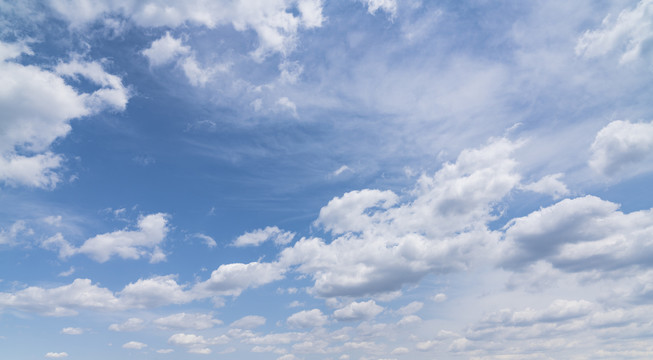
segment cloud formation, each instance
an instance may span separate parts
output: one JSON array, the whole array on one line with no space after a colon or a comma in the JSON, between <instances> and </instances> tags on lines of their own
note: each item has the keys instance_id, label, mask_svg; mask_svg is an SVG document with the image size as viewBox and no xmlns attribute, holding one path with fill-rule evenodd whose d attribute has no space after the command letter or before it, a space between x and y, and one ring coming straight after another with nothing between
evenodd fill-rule
<instances>
[{"instance_id":1,"label":"cloud formation","mask_svg":"<svg viewBox=\"0 0 653 360\"><path fill-rule=\"evenodd\" d=\"M610 123L599 131L591 147L591 156L589 164L597 173L610 177L620 177L625 178L649 170L653 167L653 123L634 123L618 120Z\"/></svg>"}]
</instances>

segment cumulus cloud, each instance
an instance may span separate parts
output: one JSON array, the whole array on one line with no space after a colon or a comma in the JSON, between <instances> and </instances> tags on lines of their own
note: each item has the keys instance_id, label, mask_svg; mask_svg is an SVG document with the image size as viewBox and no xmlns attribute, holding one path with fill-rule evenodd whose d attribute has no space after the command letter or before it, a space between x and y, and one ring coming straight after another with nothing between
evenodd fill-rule
<instances>
[{"instance_id":1,"label":"cumulus cloud","mask_svg":"<svg viewBox=\"0 0 653 360\"><path fill-rule=\"evenodd\" d=\"M244 290L251 287L257 287L278 280L282 279L286 269L278 263L270 263L252 262L247 264L239 263L225 264L220 266L212 272L211 277L207 280L196 285L192 290L200 296L238 296Z\"/></svg>"},{"instance_id":2,"label":"cumulus cloud","mask_svg":"<svg viewBox=\"0 0 653 360\"><path fill-rule=\"evenodd\" d=\"M85 95L84 99L87 107L93 111L98 112L107 109L117 110L120 111L125 110L130 94L128 90L123 85L120 77L105 72L101 64L97 62L89 62L74 60L67 63L59 63L55 69L56 73L63 76L76 79L79 75L102 87L90 94Z\"/></svg>"},{"instance_id":3,"label":"cumulus cloud","mask_svg":"<svg viewBox=\"0 0 653 360\"><path fill-rule=\"evenodd\" d=\"M119 292L120 299L124 306L131 308L149 308L173 304L180 304L187 303L194 300L194 296L184 289L186 286L178 284L175 280L176 276L172 275L158 276L146 279L140 279L133 283L128 284L123 290Z\"/></svg>"},{"instance_id":4,"label":"cumulus cloud","mask_svg":"<svg viewBox=\"0 0 653 360\"><path fill-rule=\"evenodd\" d=\"M138 26L147 27L157 27L162 26L174 28L189 24L198 25L213 28L223 25L231 25L237 31L253 30L258 36L258 46L252 53L253 59L261 61L272 53L288 54L295 48L299 30L320 27L323 21L321 0L288 1L282 0L273 0L254 4L244 1L231 2L225 1L207 2L199 0L193 0L177 4L159 0L144 3L132 0L116 2L112 1L95 1L80 8L75 2L64 0L54 0L50 4L54 10L74 27L80 27L112 15L120 15L129 19ZM296 15L290 10L296 5L299 11Z\"/></svg>"},{"instance_id":5,"label":"cumulus cloud","mask_svg":"<svg viewBox=\"0 0 653 360\"><path fill-rule=\"evenodd\" d=\"M237 320L230 324L230 327L234 328L243 329L253 329L260 326L265 325L266 321L265 317L254 315L249 315Z\"/></svg>"},{"instance_id":6,"label":"cumulus cloud","mask_svg":"<svg viewBox=\"0 0 653 360\"><path fill-rule=\"evenodd\" d=\"M141 330L144 326L145 320L138 318L130 318L121 324L111 324L107 329L118 332L130 332L137 331Z\"/></svg>"},{"instance_id":7,"label":"cumulus cloud","mask_svg":"<svg viewBox=\"0 0 653 360\"><path fill-rule=\"evenodd\" d=\"M68 357L68 353L64 352L49 352L44 356L47 358L63 358Z\"/></svg>"},{"instance_id":8,"label":"cumulus cloud","mask_svg":"<svg viewBox=\"0 0 653 360\"><path fill-rule=\"evenodd\" d=\"M549 175L543 177L537 181L523 186L524 189L538 193L549 195L553 197L554 199L558 199L569 194L570 193L566 185L562 181L558 180L565 175L561 173Z\"/></svg>"},{"instance_id":9,"label":"cumulus cloud","mask_svg":"<svg viewBox=\"0 0 653 360\"><path fill-rule=\"evenodd\" d=\"M188 54L190 51L190 47L182 44L181 39L177 39L171 36L168 31L164 36L152 42L150 47L142 51L142 55L146 56L151 66L160 66L172 62L177 57L184 54Z\"/></svg>"},{"instance_id":10,"label":"cumulus cloud","mask_svg":"<svg viewBox=\"0 0 653 360\"><path fill-rule=\"evenodd\" d=\"M251 246L257 246L266 241L272 241L277 245L285 245L292 241L295 235L295 233L282 230L275 226L271 227L269 226L263 229L258 229L239 236L233 243L233 245L238 247Z\"/></svg>"},{"instance_id":11,"label":"cumulus cloud","mask_svg":"<svg viewBox=\"0 0 653 360\"><path fill-rule=\"evenodd\" d=\"M524 269L526 265L541 261L546 261L558 269L571 272L594 270L612 270L632 266L649 266L649 260L653 253L653 244L650 240L653 233L653 209L637 211L626 214L618 210L619 205L590 195L584 197L563 200L553 205L533 212L523 217L513 219L506 225L502 264L506 267L516 269Z\"/></svg>"},{"instance_id":12,"label":"cumulus cloud","mask_svg":"<svg viewBox=\"0 0 653 360\"><path fill-rule=\"evenodd\" d=\"M370 300L365 302L353 302L340 309L334 311L333 315L336 320L343 321L366 320L371 319L375 317L383 311L383 307L376 304L374 300Z\"/></svg>"},{"instance_id":13,"label":"cumulus cloud","mask_svg":"<svg viewBox=\"0 0 653 360\"><path fill-rule=\"evenodd\" d=\"M645 171L649 171L653 168L652 163L653 155L653 122L649 123L633 123L626 121L613 121L599 131L591 147L591 157L589 163L592 168L597 172L606 176L627 177Z\"/></svg>"},{"instance_id":14,"label":"cumulus cloud","mask_svg":"<svg viewBox=\"0 0 653 360\"><path fill-rule=\"evenodd\" d=\"M68 316L77 314L78 310L83 309L105 311L116 310L120 308L119 300L113 294L110 290L93 285L89 279L76 279L71 284L49 289L45 289L40 287L30 287L11 293L0 293L0 308L14 308L22 311L39 313L49 316Z\"/></svg>"},{"instance_id":15,"label":"cumulus cloud","mask_svg":"<svg viewBox=\"0 0 653 360\"><path fill-rule=\"evenodd\" d=\"M188 347L188 353L203 354L209 354L213 351L206 346L221 344L225 344L229 342L229 338L225 335L218 336L210 338L205 338L201 335L178 333L173 335L168 339L168 343L175 345Z\"/></svg>"},{"instance_id":16,"label":"cumulus cloud","mask_svg":"<svg viewBox=\"0 0 653 360\"><path fill-rule=\"evenodd\" d=\"M65 327L67 328L63 328L61 331L62 334L73 335L79 335L84 333L84 330L80 328L70 327Z\"/></svg>"},{"instance_id":17,"label":"cumulus cloud","mask_svg":"<svg viewBox=\"0 0 653 360\"><path fill-rule=\"evenodd\" d=\"M62 156L49 151L50 146L55 140L66 136L71 131L70 120L94 114L107 109L123 111L131 94L123 85L120 77L106 73L99 62L86 62L75 60L57 65L54 72L32 65L23 65L15 61L21 54L32 55L32 51L25 44L0 42L0 75L4 80L0 86L0 106L3 110L3 120L0 126L0 181L13 186L21 185L44 188L53 188L62 179L57 171L65 161ZM74 78L79 75L101 87L92 93L80 93L64 81L64 77Z\"/></svg>"},{"instance_id":18,"label":"cumulus cloud","mask_svg":"<svg viewBox=\"0 0 653 360\"><path fill-rule=\"evenodd\" d=\"M147 345L143 343L135 341L131 341L122 345L122 348L129 349L133 349L140 350L146 347L147 347Z\"/></svg>"},{"instance_id":19,"label":"cumulus cloud","mask_svg":"<svg viewBox=\"0 0 653 360\"><path fill-rule=\"evenodd\" d=\"M190 313L185 313L183 312L160 318L154 320L153 323L164 329L189 330L202 330L211 328L218 324L223 323L220 320L213 318L212 314Z\"/></svg>"},{"instance_id":20,"label":"cumulus cloud","mask_svg":"<svg viewBox=\"0 0 653 360\"><path fill-rule=\"evenodd\" d=\"M159 246L165 238L169 230L168 225L169 216L163 212L140 217L137 224L137 230L120 230L109 233L101 234L87 240L78 248L74 247L64 239L60 233L43 242L42 246L49 249L59 249L59 257L66 258L76 254L84 254L101 263L108 261L111 257L116 256L125 259L138 259L144 256L150 256L150 262L158 262L166 259Z\"/></svg>"},{"instance_id":21,"label":"cumulus cloud","mask_svg":"<svg viewBox=\"0 0 653 360\"><path fill-rule=\"evenodd\" d=\"M322 313L320 309L314 309L310 310L306 310L298 312L289 316L286 322L290 327L297 328L304 328L319 327L325 325L328 321L327 316Z\"/></svg>"},{"instance_id":22,"label":"cumulus cloud","mask_svg":"<svg viewBox=\"0 0 653 360\"><path fill-rule=\"evenodd\" d=\"M336 236L330 243L320 238L302 238L291 247L283 250L280 257L281 262L299 272L310 276L314 279L313 293L322 297L345 296L359 296L397 291L405 284L416 282L429 272L443 273L466 268L475 255L483 253L484 257L496 250L499 234L488 230L486 224L498 217L497 206L503 198L519 185L520 175L515 171L516 163L510 155L519 145L504 139L497 139L482 148L463 150L455 163L447 163L432 176L422 175L408 198L402 202L394 192L371 189L350 192L333 199L322 209L316 223Z\"/></svg>"},{"instance_id":23,"label":"cumulus cloud","mask_svg":"<svg viewBox=\"0 0 653 360\"><path fill-rule=\"evenodd\" d=\"M653 10L653 3L648 0L641 0L635 8L623 10L614 20L610 15L604 19L600 29L586 31L578 40L575 50L577 55L584 56L590 58L601 56L609 53L615 51L620 53L620 63L624 64L632 61L641 56L643 52L648 50L646 45L653 37L653 21L650 15Z\"/></svg>"}]
</instances>

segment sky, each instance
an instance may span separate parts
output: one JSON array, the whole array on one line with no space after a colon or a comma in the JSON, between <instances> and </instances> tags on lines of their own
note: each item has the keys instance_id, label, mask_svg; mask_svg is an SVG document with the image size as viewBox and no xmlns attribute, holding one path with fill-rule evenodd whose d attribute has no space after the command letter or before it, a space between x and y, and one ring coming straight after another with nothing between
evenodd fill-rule
<instances>
[{"instance_id":1,"label":"sky","mask_svg":"<svg viewBox=\"0 0 653 360\"><path fill-rule=\"evenodd\" d=\"M322 0L0 0L0 353L11 359L278 359L648 359L653 357L653 80L653 0L518 1Z\"/></svg>"}]
</instances>

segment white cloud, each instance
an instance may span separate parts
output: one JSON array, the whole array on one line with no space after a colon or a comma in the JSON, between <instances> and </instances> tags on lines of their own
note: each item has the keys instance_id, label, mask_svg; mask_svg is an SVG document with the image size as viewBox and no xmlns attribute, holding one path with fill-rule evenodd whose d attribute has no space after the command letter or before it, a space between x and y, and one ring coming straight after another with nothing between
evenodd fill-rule
<instances>
[{"instance_id":1,"label":"white cloud","mask_svg":"<svg viewBox=\"0 0 653 360\"><path fill-rule=\"evenodd\" d=\"M201 335L178 333L173 335L168 339L168 343L175 345L188 347L188 353L203 354L209 354L213 351L206 346L221 344L226 344L231 340L225 335L218 336L211 338L205 338Z\"/></svg>"},{"instance_id":2,"label":"white cloud","mask_svg":"<svg viewBox=\"0 0 653 360\"><path fill-rule=\"evenodd\" d=\"M515 269L523 269L528 265L543 260L564 271L573 272L593 270L612 270L634 266L649 266L649 260L653 253L653 244L650 240L653 233L653 209L632 212L628 214L620 212L617 204L592 196L587 196L579 198L566 199L548 207L533 212L526 216L511 220L506 226L505 239L502 243L503 249L503 266Z\"/></svg>"},{"instance_id":3,"label":"white cloud","mask_svg":"<svg viewBox=\"0 0 653 360\"><path fill-rule=\"evenodd\" d=\"M322 14L322 0L300 0L297 4L298 9L301 14L302 24L307 28L312 28L321 27L325 19Z\"/></svg>"},{"instance_id":4,"label":"white cloud","mask_svg":"<svg viewBox=\"0 0 653 360\"><path fill-rule=\"evenodd\" d=\"M252 262L247 264L239 263L226 264L220 265L217 269L213 271L209 279L194 286L193 292L199 296L238 296L244 290L250 287L257 287L281 279L286 269L278 263L268 263Z\"/></svg>"},{"instance_id":5,"label":"white cloud","mask_svg":"<svg viewBox=\"0 0 653 360\"><path fill-rule=\"evenodd\" d=\"M144 256L150 256L150 262L158 262L166 259L159 246L165 238L169 230L168 225L168 214L157 213L139 217L137 225L138 230L120 230L109 233L101 234L87 240L77 249L64 240L60 233L43 242L42 246L49 249L58 248L60 257L66 258L76 254L84 254L101 263L108 261L112 256L116 255L124 259L138 259Z\"/></svg>"},{"instance_id":6,"label":"white cloud","mask_svg":"<svg viewBox=\"0 0 653 360\"><path fill-rule=\"evenodd\" d=\"M537 181L523 186L524 189L532 191L537 193L546 194L551 196L555 199L558 199L570 193L566 185L562 182L559 179L565 175L561 173L556 174L548 175L543 177Z\"/></svg>"},{"instance_id":7,"label":"white cloud","mask_svg":"<svg viewBox=\"0 0 653 360\"><path fill-rule=\"evenodd\" d=\"M47 358L63 358L68 357L68 353L64 352L58 352L60 353L54 352L49 352L44 356Z\"/></svg>"},{"instance_id":8,"label":"white cloud","mask_svg":"<svg viewBox=\"0 0 653 360\"><path fill-rule=\"evenodd\" d=\"M174 352L174 350L172 349L160 349L155 351L158 353L161 354L166 354Z\"/></svg>"},{"instance_id":9,"label":"white cloud","mask_svg":"<svg viewBox=\"0 0 653 360\"><path fill-rule=\"evenodd\" d=\"M33 54L27 46L19 43L11 44L0 42L0 75L4 80L0 86L0 106L3 110L3 120L0 124L0 181L10 185L22 185L45 188L53 188L62 179L56 170L61 167L64 158L47 150L55 140L66 136L71 131L70 120L93 114L106 109L124 110L130 95L119 77L106 73L99 63L74 61L57 65L54 73L33 65L23 65L10 61L23 54ZM71 86L66 84L61 76L72 77L79 75L102 87L91 93L79 93Z\"/></svg>"},{"instance_id":10,"label":"white cloud","mask_svg":"<svg viewBox=\"0 0 653 360\"><path fill-rule=\"evenodd\" d=\"M579 38L575 49L576 54L591 58L601 56L611 52L616 51L621 53L620 63L627 63L636 59L645 51L647 51L646 45L653 37L653 20L650 15L653 10L653 3L649 0L641 0L635 8L623 10L614 21L608 15L603 21L601 29L587 31Z\"/></svg>"},{"instance_id":11,"label":"white cloud","mask_svg":"<svg viewBox=\"0 0 653 360\"><path fill-rule=\"evenodd\" d=\"M391 355L401 355L409 353L411 351L407 348L403 347L398 347L394 349L393 349L391 353Z\"/></svg>"},{"instance_id":12,"label":"white cloud","mask_svg":"<svg viewBox=\"0 0 653 360\"><path fill-rule=\"evenodd\" d=\"M272 241L277 245L285 245L292 241L295 235L295 233L282 230L275 226L271 227L269 226L263 229L258 229L251 232L248 232L238 237L233 243L233 245L238 247L249 246L258 246L266 241Z\"/></svg>"},{"instance_id":13,"label":"white cloud","mask_svg":"<svg viewBox=\"0 0 653 360\"><path fill-rule=\"evenodd\" d=\"M135 341L131 341L122 345L122 348L129 349L133 349L140 350L146 347L147 347L147 345L143 343Z\"/></svg>"},{"instance_id":14,"label":"white cloud","mask_svg":"<svg viewBox=\"0 0 653 360\"><path fill-rule=\"evenodd\" d=\"M430 340L428 341L418 342L416 345L416 349L420 351L428 351L432 349L434 347L439 344L439 341L435 340Z\"/></svg>"},{"instance_id":15,"label":"white cloud","mask_svg":"<svg viewBox=\"0 0 653 360\"><path fill-rule=\"evenodd\" d=\"M116 310L120 308L119 300L107 289L93 285L89 279L76 279L71 284L49 289L37 287L31 287L11 293L0 293L0 308L9 307L24 311L38 313L50 316L68 316L77 314L77 311L81 309L104 311Z\"/></svg>"},{"instance_id":16,"label":"white cloud","mask_svg":"<svg viewBox=\"0 0 653 360\"><path fill-rule=\"evenodd\" d=\"M141 330L144 326L144 320L139 318L130 318L121 324L111 324L107 329L118 332L130 332L137 331Z\"/></svg>"},{"instance_id":17,"label":"white cloud","mask_svg":"<svg viewBox=\"0 0 653 360\"><path fill-rule=\"evenodd\" d=\"M183 304L194 300L193 295L184 290L185 286L177 284L174 274L165 276L157 276L146 279L140 279L133 283L128 284L123 290L119 292L120 299L124 306L131 308L148 308L173 304Z\"/></svg>"},{"instance_id":18,"label":"white cloud","mask_svg":"<svg viewBox=\"0 0 653 360\"><path fill-rule=\"evenodd\" d=\"M183 59L179 64L191 85L201 87L205 86L206 84L211 78L215 73L218 68L202 68L195 58L196 57L191 56ZM223 67L221 68L224 70L227 68Z\"/></svg>"},{"instance_id":19,"label":"white cloud","mask_svg":"<svg viewBox=\"0 0 653 360\"><path fill-rule=\"evenodd\" d=\"M33 230L26 226L26 222L22 220L18 220L11 225L8 230L4 229L0 230L0 245L5 244L13 244L17 239L21 235L33 235Z\"/></svg>"},{"instance_id":20,"label":"white cloud","mask_svg":"<svg viewBox=\"0 0 653 360\"><path fill-rule=\"evenodd\" d=\"M125 110L130 95L129 90L124 87L120 77L105 72L101 64L97 62L87 62L75 60L68 63L60 63L56 66L55 70L57 74L75 79L79 74L97 85L101 86L101 88L85 96L85 102L87 107L93 111L98 112L106 109L110 109L120 111Z\"/></svg>"},{"instance_id":21,"label":"white cloud","mask_svg":"<svg viewBox=\"0 0 653 360\"><path fill-rule=\"evenodd\" d=\"M365 302L353 302L340 309L334 311L333 315L335 319L341 321L364 320L368 320L373 318L383 311L383 307L376 304L374 300L370 300Z\"/></svg>"},{"instance_id":22,"label":"white cloud","mask_svg":"<svg viewBox=\"0 0 653 360\"><path fill-rule=\"evenodd\" d=\"M397 322L397 325L404 325L413 324L422 321L422 320L419 316L413 315L407 315L403 317Z\"/></svg>"},{"instance_id":23,"label":"white cloud","mask_svg":"<svg viewBox=\"0 0 653 360\"><path fill-rule=\"evenodd\" d=\"M230 327L234 328L245 329L253 329L260 326L264 325L266 323L266 319L264 317L255 315L249 315L237 320L230 324Z\"/></svg>"},{"instance_id":24,"label":"white cloud","mask_svg":"<svg viewBox=\"0 0 653 360\"><path fill-rule=\"evenodd\" d=\"M334 176L338 176L345 172L345 171L349 171L352 172L353 170L349 167L346 165L342 165L341 167L336 170L331 174Z\"/></svg>"},{"instance_id":25,"label":"white cloud","mask_svg":"<svg viewBox=\"0 0 653 360\"><path fill-rule=\"evenodd\" d=\"M612 177L625 177L646 171L650 171L653 167L653 123L633 123L625 121L613 121L599 131L591 147L592 154L589 164L596 171L601 174Z\"/></svg>"},{"instance_id":26,"label":"white cloud","mask_svg":"<svg viewBox=\"0 0 653 360\"><path fill-rule=\"evenodd\" d=\"M327 316L322 313L320 309L314 309L310 310L306 310L298 312L289 316L286 322L290 327L297 328L306 328L319 327L325 325L328 321Z\"/></svg>"},{"instance_id":27,"label":"white cloud","mask_svg":"<svg viewBox=\"0 0 653 360\"><path fill-rule=\"evenodd\" d=\"M488 259L488 254L495 252L500 233L488 231L487 224L498 217L497 207L505 196L519 185L520 175L515 171L516 163L510 156L519 145L504 139L498 139L481 148L463 150L455 163L447 163L432 176L422 175L407 199L401 201L394 192L367 189L350 192L333 199L322 209L316 223L338 237L329 242L319 238L302 238L291 247L282 251L280 261L294 270L312 277L315 283L310 291L319 296L360 296L393 292L401 289L404 284L415 283L428 273L444 273L464 269L474 259Z\"/></svg>"},{"instance_id":28,"label":"white cloud","mask_svg":"<svg viewBox=\"0 0 653 360\"><path fill-rule=\"evenodd\" d=\"M409 304L404 306L397 310L397 313L401 315L409 315L417 312L422 309L422 308L424 304L418 301L414 301Z\"/></svg>"},{"instance_id":29,"label":"white cloud","mask_svg":"<svg viewBox=\"0 0 653 360\"><path fill-rule=\"evenodd\" d=\"M189 329L196 330L202 330L211 328L218 324L222 324L222 321L213 318L212 314L190 313L185 313L183 312L156 319L152 322L161 328L166 329L189 330Z\"/></svg>"},{"instance_id":30,"label":"white cloud","mask_svg":"<svg viewBox=\"0 0 653 360\"><path fill-rule=\"evenodd\" d=\"M312 0L302 0L297 5L300 14L295 15L289 11L295 6L295 1L276 0L254 3L243 1L232 2L224 1L207 2L199 0L192 0L177 4L173 4L162 0L156 0L145 3L133 0L119 1L103 1L85 2L81 8L77 1L63 0L52 0L51 7L76 28L110 15L119 14L132 20L135 24L145 27L157 27L164 26L174 28L189 24L205 26L209 28L230 24L238 31L254 30L258 37L258 47L251 53L255 60L260 61L272 53L288 54L296 47L298 31L304 28L308 29L321 26L323 20L320 1Z\"/></svg>"},{"instance_id":31,"label":"white cloud","mask_svg":"<svg viewBox=\"0 0 653 360\"><path fill-rule=\"evenodd\" d=\"M80 335L84 333L84 331L82 328L66 327L67 328L63 328L61 331L62 334L73 335Z\"/></svg>"},{"instance_id":32,"label":"white cloud","mask_svg":"<svg viewBox=\"0 0 653 360\"><path fill-rule=\"evenodd\" d=\"M446 294L442 293L439 293L432 297L433 301L438 302L442 302L446 301L447 297Z\"/></svg>"},{"instance_id":33,"label":"white cloud","mask_svg":"<svg viewBox=\"0 0 653 360\"><path fill-rule=\"evenodd\" d=\"M364 189L359 191L352 191L345 194L341 197L334 198L325 206L320 211L319 216L315 223L323 226L327 230L339 234L351 231L358 232L370 227L373 223L378 222L381 215L381 211L374 212L367 209L388 209L397 203L398 197L391 191L385 191Z\"/></svg>"},{"instance_id":34,"label":"white cloud","mask_svg":"<svg viewBox=\"0 0 653 360\"><path fill-rule=\"evenodd\" d=\"M196 233L192 235L197 238L202 239L207 247L212 248L217 246L217 242L211 237L207 235L200 233Z\"/></svg>"},{"instance_id":35,"label":"white cloud","mask_svg":"<svg viewBox=\"0 0 653 360\"><path fill-rule=\"evenodd\" d=\"M169 32L166 32L166 34L160 38L152 42L150 47L142 51L142 54L147 57L151 66L160 66L174 61L178 56L190 53L190 47L182 44L181 39L177 39L171 36Z\"/></svg>"},{"instance_id":36,"label":"white cloud","mask_svg":"<svg viewBox=\"0 0 653 360\"><path fill-rule=\"evenodd\" d=\"M392 16L396 16L397 10L397 5L396 0L361 0L366 4L368 8L368 13L373 14L380 9L385 12Z\"/></svg>"},{"instance_id":37,"label":"white cloud","mask_svg":"<svg viewBox=\"0 0 653 360\"><path fill-rule=\"evenodd\" d=\"M522 326L531 325L540 322L559 322L588 315L594 310L594 304L588 301L582 300L568 300L558 299L546 308L541 310L537 310L530 308L518 311L514 311L510 309L506 309L487 315L482 321L483 324L499 324L509 326Z\"/></svg>"},{"instance_id":38,"label":"white cloud","mask_svg":"<svg viewBox=\"0 0 653 360\"><path fill-rule=\"evenodd\" d=\"M276 105L283 111L287 111L291 113L294 117L298 116L297 112L297 108L296 104L286 97L282 97L277 100Z\"/></svg>"}]
</instances>

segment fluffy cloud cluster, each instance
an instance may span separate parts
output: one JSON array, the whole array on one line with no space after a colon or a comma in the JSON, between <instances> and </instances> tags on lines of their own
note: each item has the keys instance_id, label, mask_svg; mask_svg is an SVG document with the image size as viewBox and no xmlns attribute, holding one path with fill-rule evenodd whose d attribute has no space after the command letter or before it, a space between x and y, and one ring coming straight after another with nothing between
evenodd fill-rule
<instances>
[{"instance_id":1,"label":"fluffy cloud cluster","mask_svg":"<svg viewBox=\"0 0 653 360\"><path fill-rule=\"evenodd\" d=\"M254 262L247 264L232 264L222 265L212 273L210 278L192 285L178 283L175 275L156 276L138 280L125 286L122 290L115 292L92 283L90 279L76 279L70 284L52 288L30 287L13 292L0 292L0 309L9 308L51 316L73 316L82 310L101 311L118 311L130 309L149 309L174 304L185 304L193 301L211 298L217 300L224 296L237 296L247 288L254 288L281 279L283 270L276 264L270 264ZM193 329L207 328L221 322L210 315L181 313L157 319L153 322L163 328ZM111 324L110 331L136 331L144 325L143 319L131 318L121 324ZM236 325L244 327L256 327L265 323L265 319L260 317L243 318Z\"/></svg>"},{"instance_id":2,"label":"fluffy cloud cluster","mask_svg":"<svg viewBox=\"0 0 653 360\"><path fill-rule=\"evenodd\" d=\"M511 154L519 145L500 138L481 148L462 151L455 163L447 163L432 176L423 175L410 195L412 199L400 203L399 196L390 191L370 190L353 191L332 200L322 209L316 223L335 235L335 239L328 243L318 238L304 238L282 252L279 261L314 279L313 292L319 296L361 296L399 290L405 284L416 282L428 273L441 273L466 268L475 254L492 252L499 235L487 230L487 223L496 218L495 207L519 184L520 178Z\"/></svg>"},{"instance_id":3,"label":"fluffy cloud cluster","mask_svg":"<svg viewBox=\"0 0 653 360\"><path fill-rule=\"evenodd\" d=\"M517 310L508 308L487 314L480 322L468 329L463 337L459 337L450 343L449 351L464 352L477 354L494 353L498 350L507 356L523 357L528 354L539 354L557 357L568 357L567 349L583 349L588 354L592 353L594 357L609 357L618 358L628 357L623 350L629 349L640 355L648 348L645 344L630 339L634 330L643 326L650 321L650 306L638 306L627 309L619 308L609 308L584 300L572 300L556 299L548 306L541 309L528 308ZM595 343L596 337L611 339L613 343ZM501 349L496 348L497 343L503 344ZM614 348L614 344L624 345ZM584 339L581 345L579 339Z\"/></svg>"},{"instance_id":4,"label":"fluffy cloud cluster","mask_svg":"<svg viewBox=\"0 0 653 360\"><path fill-rule=\"evenodd\" d=\"M169 230L168 225L168 215L163 213L157 213L141 217L138 221L136 230L120 230L109 233L101 234L87 240L79 247L75 247L65 240L60 233L41 243L43 247L51 249L58 249L60 257L65 258L77 254L84 254L99 262L105 262L115 255L125 259L138 259L147 255L153 263L165 260L165 255L159 246L165 238Z\"/></svg>"},{"instance_id":5,"label":"fluffy cloud cluster","mask_svg":"<svg viewBox=\"0 0 653 360\"><path fill-rule=\"evenodd\" d=\"M0 89L0 106L3 110L3 120L0 124L0 181L12 185L24 185L33 187L52 188L62 179L56 170L62 166L64 158L48 150L56 139L64 137L70 132L70 120L97 113L107 109L120 111L124 110L130 95L119 77L106 73L100 63L75 60L69 63L61 63L52 71L33 65L23 65L16 61L20 56L33 54L27 45L20 43L8 43L0 42L0 75L3 79ZM78 75L101 87L92 93L81 93L65 82L64 78L75 79Z\"/></svg>"},{"instance_id":6,"label":"fluffy cloud cluster","mask_svg":"<svg viewBox=\"0 0 653 360\"><path fill-rule=\"evenodd\" d=\"M78 1L68 0L54 0L50 4L57 13L76 27L114 16L119 16L127 18L137 25L145 27L167 27L174 28L187 24L197 25L213 28L223 25L230 25L238 31L253 30L258 35L259 45L251 55L258 61L275 52L286 54L295 49L298 30L320 27L324 20L322 13L322 5L320 0L277 0L253 3L248 1L214 1L210 2L195 0L176 3L160 0L144 2L131 0L123 1L109 0L86 2L81 8ZM166 40L168 45L172 44L170 40ZM152 50L151 54L155 55L156 51Z\"/></svg>"}]
</instances>

